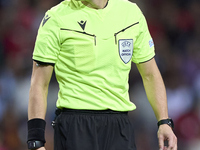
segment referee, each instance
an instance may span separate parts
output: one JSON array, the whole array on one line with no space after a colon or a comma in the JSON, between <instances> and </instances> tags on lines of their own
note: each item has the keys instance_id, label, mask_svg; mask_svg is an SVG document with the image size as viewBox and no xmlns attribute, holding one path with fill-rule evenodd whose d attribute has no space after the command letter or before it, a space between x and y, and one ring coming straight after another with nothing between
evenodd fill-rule
<instances>
[{"instance_id":1,"label":"referee","mask_svg":"<svg viewBox=\"0 0 200 150\"><path fill-rule=\"evenodd\" d=\"M40 25L33 54L33 67L29 97L28 116L28 138L27 143L29 149L45 150L45 117L46 113L48 88L51 77L54 69L59 86L59 90L57 102L56 117L52 124L55 130L54 139L54 150L136 150L136 146L134 140L134 132L128 117L128 112L137 108L130 100L128 90L129 90L128 79L132 61L136 65L141 75L148 99L153 109L158 122L158 137L160 150L177 150L177 140L172 130L173 126L173 122L168 116L166 93L163 81L154 59L155 54L153 41L149 32L145 18L136 4L123 0L66 0L47 11ZM168 147L164 146L164 140L168 140Z\"/></svg>"}]
</instances>

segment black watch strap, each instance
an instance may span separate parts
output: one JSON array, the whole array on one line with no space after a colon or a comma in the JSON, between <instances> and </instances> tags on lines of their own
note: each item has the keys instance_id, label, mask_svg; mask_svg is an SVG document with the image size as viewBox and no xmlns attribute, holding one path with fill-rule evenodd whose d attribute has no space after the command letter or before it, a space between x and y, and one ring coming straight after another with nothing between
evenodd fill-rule
<instances>
[{"instance_id":1,"label":"black watch strap","mask_svg":"<svg viewBox=\"0 0 200 150\"><path fill-rule=\"evenodd\" d=\"M167 124L168 125L173 129L174 129L174 124L172 119L170 117L169 119L165 119L158 121L157 126L158 124L158 127L163 124Z\"/></svg>"},{"instance_id":2,"label":"black watch strap","mask_svg":"<svg viewBox=\"0 0 200 150\"><path fill-rule=\"evenodd\" d=\"M32 149L30 150L35 149L36 149L44 146L44 142L40 141L29 141L27 142L28 146L28 149Z\"/></svg>"}]
</instances>

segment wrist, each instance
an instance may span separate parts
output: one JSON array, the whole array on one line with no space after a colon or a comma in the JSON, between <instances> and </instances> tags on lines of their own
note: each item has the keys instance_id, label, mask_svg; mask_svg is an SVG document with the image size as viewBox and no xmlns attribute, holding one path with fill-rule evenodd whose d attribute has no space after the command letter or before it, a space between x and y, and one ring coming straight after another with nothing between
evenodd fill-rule
<instances>
[{"instance_id":1,"label":"wrist","mask_svg":"<svg viewBox=\"0 0 200 150\"><path fill-rule=\"evenodd\" d=\"M33 140L35 141L28 141L27 143L28 145L28 149L33 150L37 149L41 147L44 147L45 142L44 144L44 142Z\"/></svg>"},{"instance_id":2,"label":"wrist","mask_svg":"<svg viewBox=\"0 0 200 150\"><path fill-rule=\"evenodd\" d=\"M160 127L158 126L165 124L169 125L173 130L174 128L174 124L172 119L170 118L166 119L159 120L157 124L158 128Z\"/></svg>"},{"instance_id":3,"label":"wrist","mask_svg":"<svg viewBox=\"0 0 200 150\"><path fill-rule=\"evenodd\" d=\"M28 135L27 139L28 149L36 149L44 146L45 142L46 142L45 139L45 128L46 124L45 120L37 118L33 119L32 119L27 122L28 128Z\"/></svg>"}]
</instances>

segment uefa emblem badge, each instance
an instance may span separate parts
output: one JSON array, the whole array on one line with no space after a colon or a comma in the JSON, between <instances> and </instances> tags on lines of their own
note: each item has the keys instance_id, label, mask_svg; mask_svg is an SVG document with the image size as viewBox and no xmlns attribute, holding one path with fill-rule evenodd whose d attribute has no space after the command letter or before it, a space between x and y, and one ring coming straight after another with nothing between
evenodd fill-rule
<instances>
[{"instance_id":1,"label":"uefa emblem badge","mask_svg":"<svg viewBox=\"0 0 200 150\"><path fill-rule=\"evenodd\" d=\"M133 39L120 39L119 42L119 53L120 57L125 64L126 64L131 60L133 52Z\"/></svg>"}]
</instances>

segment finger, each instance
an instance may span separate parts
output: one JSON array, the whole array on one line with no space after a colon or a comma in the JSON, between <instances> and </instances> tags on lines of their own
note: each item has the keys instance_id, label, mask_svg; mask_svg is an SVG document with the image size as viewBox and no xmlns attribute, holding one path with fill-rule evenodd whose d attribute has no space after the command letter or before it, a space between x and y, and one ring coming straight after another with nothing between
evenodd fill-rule
<instances>
[{"instance_id":1,"label":"finger","mask_svg":"<svg viewBox=\"0 0 200 150\"><path fill-rule=\"evenodd\" d=\"M163 150L164 148L164 141L163 137L158 137L159 146L159 150Z\"/></svg>"},{"instance_id":2,"label":"finger","mask_svg":"<svg viewBox=\"0 0 200 150\"><path fill-rule=\"evenodd\" d=\"M178 150L178 148L177 144L176 144L173 150Z\"/></svg>"},{"instance_id":3,"label":"finger","mask_svg":"<svg viewBox=\"0 0 200 150\"><path fill-rule=\"evenodd\" d=\"M176 149L177 142L176 137L170 137L168 141L168 146L167 150L176 150L175 147Z\"/></svg>"},{"instance_id":4,"label":"finger","mask_svg":"<svg viewBox=\"0 0 200 150\"><path fill-rule=\"evenodd\" d=\"M173 142L169 141L168 140L168 145L166 149L167 150L173 150L174 148L174 147L171 143Z\"/></svg>"},{"instance_id":5,"label":"finger","mask_svg":"<svg viewBox=\"0 0 200 150\"><path fill-rule=\"evenodd\" d=\"M176 145L170 150L177 150L177 145Z\"/></svg>"},{"instance_id":6,"label":"finger","mask_svg":"<svg viewBox=\"0 0 200 150\"><path fill-rule=\"evenodd\" d=\"M178 149L177 144L177 137L175 137L174 140L175 143L174 148L173 150L177 150Z\"/></svg>"},{"instance_id":7,"label":"finger","mask_svg":"<svg viewBox=\"0 0 200 150\"><path fill-rule=\"evenodd\" d=\"M169 138L168 142L168 146L167 150L173 150L174 144L174 142L172 138Z\"/></svg>"}]
</instances>

